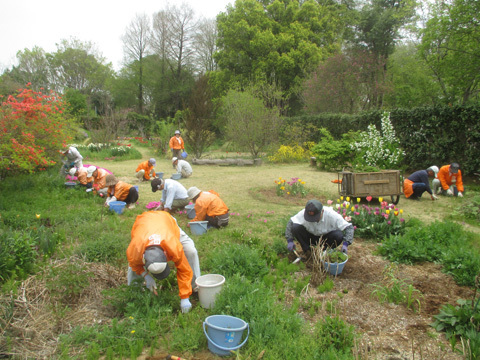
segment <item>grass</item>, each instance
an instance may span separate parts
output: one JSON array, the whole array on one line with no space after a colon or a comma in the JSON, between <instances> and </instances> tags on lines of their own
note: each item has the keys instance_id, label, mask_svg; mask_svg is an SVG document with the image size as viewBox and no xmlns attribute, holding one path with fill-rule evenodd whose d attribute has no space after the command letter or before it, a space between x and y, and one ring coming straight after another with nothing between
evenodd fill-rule
<instances>
[{"instance_id":1,"label":"grass","mask_svg":"<svg viewBox=\"0 0 480 360\"><path fill-rule=\"evenodd\" d=\"M289 217L301 210L305 200L283 197L279 200L268 194L275 193L275 179L301 177L310 195L323 200L337 198L336 174L319 172L305 164L272 165L266 163L260 167L194 166L193 176L180 182L187 188L196 186L203 190L216 190L230 209L231 219L228 228L210 231L202 236L192 236L199 253L202 273L216 272L228 274L228 280L213 309L209 311L196 304L189 314L180 315L176 279L172 273L163 283L159 297L154 297L142 287L126 286L126 249L130 240L130 231L136 216L146 210L146 203L160 200L161 194L152 192L149 183L138 183L134 175L138 163L152 156L155 149L143 146L138 149L143 158L120 161L98 160L95 165L109 169L121 180L139 186L139 205L119 216L103 207L103 200L79 189L66 189L56 171L6 180L0 184L0 235L14 233L18 241L28 235L26 243L46 249L38 252L44 257L18 279L28 278L30 286L37 282L39 290L34 299L40 299L49 305L53 322L42 324L59 341L57 351L47 355L60 358L137 358L142 352L152 354L160 349L189 358L208 348L201 324L206 316L217 313L228 314L245 319L251 326L251 338L240 351L242 357L269 359L317 358L328 359L353 359L351 352L357 337L355 330L336 313L336 304L328 302L332 315L326 319L313 320L321 306L316 301L298 300L306 290L310 279L303 264L293 265L286 259L285 225ZM2 328L1 352L22 351L28 356L28 344L15 342L18 336L12 328ZM76 306L87 298L104 301L96 310L107 320L100 322L86 318ZM402 200L399 206L403 208L406 216L422 217L433 203L427 201L409 202ZM175 172L171 165L170 157L157 157L156 171L163 171L165 179ZM435 211L435 218L442 219L448 214L448 207L463 199L442 199ZM7 301L0 308L0 326L14 320L14 311ZM3 296L21 290L18 283L8 281L3 284ZM177 215L177 222L188 233L186 215ZM329 292L334 285L326 280L317 291ZM304 308L314 323L307 322L298 312ZM76 315L84 318L76 322Z\"/></svg>"}]
</instances>

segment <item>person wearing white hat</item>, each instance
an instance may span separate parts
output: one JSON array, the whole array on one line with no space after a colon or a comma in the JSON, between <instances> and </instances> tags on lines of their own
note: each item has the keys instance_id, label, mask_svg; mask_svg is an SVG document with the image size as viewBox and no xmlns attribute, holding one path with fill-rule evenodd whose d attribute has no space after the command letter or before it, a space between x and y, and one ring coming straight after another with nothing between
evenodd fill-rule
<instances>
[{"instance_id":1,"label":"person wearing white hat","mask_svg":"<svg viewBox=\"0 0 480 360\"><path fill-rule=\"evenodd\" d=\"M183 138L182 138L179 130L176 130L174 136L172 136L169 142L169 145L172 152L172 156L175 157L180 158L182 153L184 149L184 142Z\"/></svg>"},{"instance_id":2,"label":"person wearing white hat","mask_svg":"<svg viewBox=\"0 0 480 360\"><path fill-rule=\"evenodd\" d=\"M229 220L229 209L220 197L212 190L208 192L202 191L196 187L190 187L188 190L188 195L193 203L194 201L195 217L192 221L208 221L208 225L217 228L228 226Z\"/></svg>"},{"instance_id":3,"label":"person wearing white hat","mask_svg":"<svg viewBox=\"0 0 480 360\"><path fill-rule=\"evenodd\" d=\"M172 164L175 169L176 167L177 173L181 174L182 179L183 178L187 178L191 176L193 172L191 165L185 160L179 159L177 157L173 157L172 160Z\"/></svg>"},{"instance_id":4,"label":"person wearing white hat","mask_svg":"<svg viewBox=\"0 0 480 360\"><path fill-rule=\"evenodd\" d=\"M452 163L449 165L445 165L441 167L438 173L437 179L434 179L433 184L434 193L443 195L463 197L464 189L462 178L462 172L458 163Z\"/></svg>"},{"instance_id":5,"label":"person wearing white hat","mask_svg":"<svg viewBox=\"0 0 480 360\"><path fill-rule=\"evenodd\" d=\"M96 190L98 194L102 196L106 196L107 195L108 187L106 184L106 177L108 173L105 169L99 168L95 166L89 166L87 169L87 178L92 178L93 182L92 187ZM89 190L88 188L87 191Z\"/></svg>"},{"instance_id":6,"label":"person wearing white hat","mask_svg":"<svg viewBox=\"0 0 480 360\"><path fill-rule=\"evenodd\" d=\"M135 204L139 197L138 193L137 188L132 185L119 180L112 174L108 174L106 177L106 184L108 187L107 194L108 196L105 203L105 206L109 206L110 203L114 201L124 201L128 209L135 209Z\"/></svg>"},{"instance_id":7,"label":"person wearing white hat","mask_svg":"<svg viewBox=\"0 0 480 360\"><path fill-rule=\"evenodd\" d=\"M429 176L435 178L438 172L438 167L432 166L424 170L420 170L413 173L406 179L404 180L403 187L404 194L407 199L416 200L420 200L424 192L430 193L431 200L438 200L437 196L433 192L430 186Z\"/></svg>"},{"instance_id":8,"label":"person wearing white hat","mask_svg":"<svg viewBox=\"0 0 480 360\"><path fill-rule=\"evenodd\" d=\"M148 289L158 296L156 280L161 280L167 277L171 271L167 261L172 261L177 269L177 280L179 291L181 313L188 313L192 306L189 299L195 286L195 279L201 275L198 254L194 242L178 225L175 219L168 213L161 211L150 211L137 216L131 231L131 241L126 252L129 266L127 275L128 285L132 285L135 280L143 278Z\"/></svg>"},{"instance_id":9,"label":"person wearing white hat","mask_svg":"<svg viewBox=\"0 0 480 360\"><path fill-rule=\"evenodd\" d=\"M86 187L87 189L92 187L92 181L89 182L87 179L87 172L86 168L82 166L83 167L79 168L74 167L69 170L69 175L73 177L76 176L78 181L80 185Z\"/></svg>"},{"instance_id":10,"label":"person wearing white hat","mask_svg":"<svg viewBox=\"0 0 480 360\"><path fill-rule=\"evenodd\" d=\"M156 161L153 157L148 160L140 163L137 168L136 171L136 176L139 181L150 181L151 179L156 177L156 174L154 168L156 164Z\"/></svg>"}]
</instances>

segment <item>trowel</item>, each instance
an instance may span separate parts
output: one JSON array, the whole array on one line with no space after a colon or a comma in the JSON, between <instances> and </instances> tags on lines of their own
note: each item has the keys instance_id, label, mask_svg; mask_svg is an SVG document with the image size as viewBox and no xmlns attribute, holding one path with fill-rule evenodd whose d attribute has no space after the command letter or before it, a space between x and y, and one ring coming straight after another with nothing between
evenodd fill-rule
<instances>
[{"instance_id":1,"label":"trowel","mask_svg":"<svg viewBox=\"0 0 480 360\"><path fill-rule=\"evenodd\" d=\"M293 251L297 257L292 263L295 264L301 261L301 257L300 256L296 250L293 250Z\"/></svg>"}]
</instances>

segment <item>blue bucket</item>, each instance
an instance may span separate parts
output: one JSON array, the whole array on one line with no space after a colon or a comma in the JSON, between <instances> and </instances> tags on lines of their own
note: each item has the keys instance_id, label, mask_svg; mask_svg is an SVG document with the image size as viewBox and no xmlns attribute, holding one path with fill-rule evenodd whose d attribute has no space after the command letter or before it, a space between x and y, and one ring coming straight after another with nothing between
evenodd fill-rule
<instances>
[{"instance_id":1,"label":"blue bucket","mask_svg":"<svg viewBox=\"0 0 480 360\"><path fill-rule=\"evenodd\" d=\"M65 182L65 186L67 189L71 189L76 187L76 183L74 182Z\"/></svg>"},{"instance_id":2,"label":"blue bucket","mask_svg":"<svg viewBox=\"0 0 480 360\"><path fill-rule=\"evenodd\" d=\"M241 319L232 316L224 315L213 315L208 317L207 317L203 323L203 329L208 341L208 347L211 352L217 355L222 356L232 355L231 351L234 351L242 347L248 339L249 335L249 325ZM247 335L243 342L239 345L242 338L243 332L246 328L248 332Z\"/></svg>"},{"instance_id":3,"label":"blue bucket","mask_svg":"<svg viewBox=\"0 0 480 360\"><path fill-rule=\"evenodd\" d=\"M207 232L208 228L208 221L193 221L195 222L190 222L189 224L191 231L194 235L202 235Z\"/></svg>"},{"instance_id":4,"label":"blue bucket","mask_svg":"<svg viewBox=\"0 0 480 360\"><path fill-rule=\"evenodd\" d=\"M332 275L336 276L341 274L344 268L347 261L348 261L348 257L347 255L347 259L344 261L340 263L336 262L335 263L331 263L324 261L324 267L328 273L329 272Z\"/></svg>"},{"instance_id":5,"label":"blue bucket","mask_svg":"<svg viewBox=\"0 0 480 360\"><path fill-rule=\"evenodd\" d=\"M188 204L190 205L186 205L185 208L187 212L187 217L190 219L194 219L196 214L194 207L195 207L195 204Z\"/></svg>"},{"instance_id":6,"label":"blue bucket","mask_svg":"<svg viewBox=\"0 0 480 360\"><path fill-rule=\"evenodd\" d=\"M183 151L181 154L181 157L184 159L186 159L188 155L187 152Z\"/></svg>"},{"instance_id":7,"label":"blue bucket","mask_svg":"<svg viewBox=\"0 0 480 360\"><path fill-rule=\"evenodd\" d=\"M111 211L115 211L118 214L122 214L126 205L126 203L122 201L113 201L109 203L109 208Z\"/></svg>"},{"instance_id":8,"label":"blue bucket","mask_svg":"<svg viewBox=\"0 0 480 360\"><path fill-rule=\"evenodd\" d=\"M171 179L176 180L177 180L181 179L182 175L181 173L175 173L171 175Z\"/></svg>"},{"instance_id":9,"label":"blue bucket","mask_svg":"<svg viewBox=\"0 0 480 360\"><path fill-rule=\"evenodd\" d=\"M163 172L156 172L156 176L158 179L162 179L164 174Z\"/></svg>"}]
</instances>

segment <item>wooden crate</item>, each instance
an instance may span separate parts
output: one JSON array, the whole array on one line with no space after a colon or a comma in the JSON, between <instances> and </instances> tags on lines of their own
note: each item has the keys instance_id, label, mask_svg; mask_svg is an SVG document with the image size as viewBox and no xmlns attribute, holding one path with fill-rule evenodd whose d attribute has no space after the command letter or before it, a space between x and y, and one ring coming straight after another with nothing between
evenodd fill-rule
<instances>
[{"instance_id":1,"label":"wooden crate","mask_svg":"<svg viewBox=\"0 0 480 360\"><path fill-rule=\"evenodd\" d=\"M363 197L370 196L374 197L400 195L402 192L402 186L400 174L400 171L396 170L385 170L387 171L359 173L347 172L343 172L339 173L339 179L343 180L339 186L339 192L341 195L348 196Z\"/></svg>"}]
</instances>

